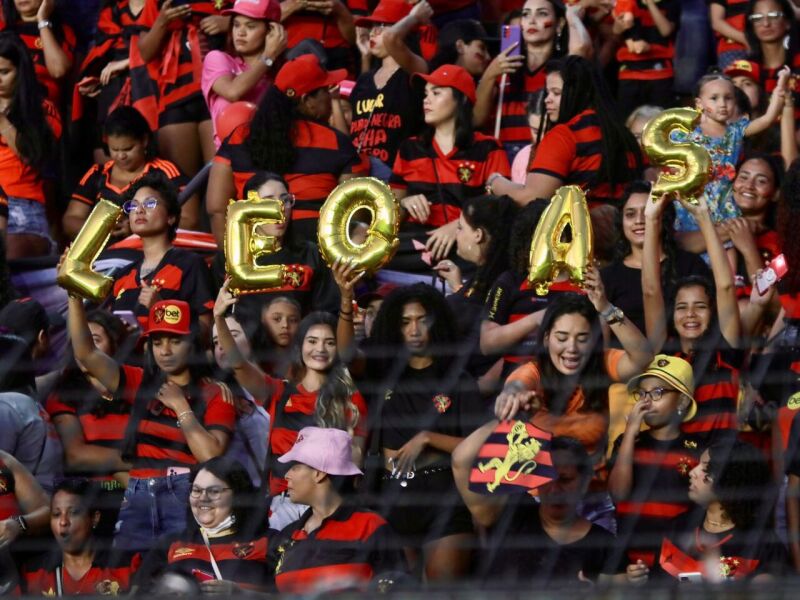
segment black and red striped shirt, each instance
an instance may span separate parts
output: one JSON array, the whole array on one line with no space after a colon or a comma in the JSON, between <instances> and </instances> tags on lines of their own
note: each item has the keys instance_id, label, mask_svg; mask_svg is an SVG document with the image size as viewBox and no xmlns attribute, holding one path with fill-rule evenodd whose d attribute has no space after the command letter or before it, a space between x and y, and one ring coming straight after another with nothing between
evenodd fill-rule
<instances>
[{"instance_id":1,"label":"black and red striped shirt","mask_svg":"<svg viewBox=\"0 0 800 600\"><path fill-rule=\"evenodd\" d=\"M303 529L312 513L311 508L297 521L289 525L271 543L271 558L276 567L275 580L279 592L302 595L319 592L356 588L366 588L372 580L384 573L404 572L406 568L399 542L394 536L387 522L376 513L343 504L331 515L323 520L319 528L309 533Z\"/></svg>"},{"instance_id":2,"label":"black and red striped shirt","mask_svg":"<svg viewBox=\"0 0 800 600\"><path fill-rule=\"evenodd\" d=\"M273 569L268 565L269 543L269 536L245 536L235 530L228 530L209 537L209 543L213 557L224 580L233 582L243 590L264 591L273 585ZM198 581L198 571L214 579L215 575L209 550L198 530L184 532L168 535L160 539L155 548L147 555L136 576L136 584L145 589L149 588L158 577L166 573L174 573L179 574L191 580Z\"/></svg>"},{"instance_id":3,"label":"black and red striped shirt","mask_svg":"<svg viewBox=\"0 0 800 600\"><path fill-rule=\"evenodd\" d=\"M650 10L639 1L633 3L634 26L623 34L623 40L641 40L647 42L650 47L647 51L638 54L630 51L624 42L620 47L616 56L620 64L619 75L619 80L658 80L672 78L674 74L672 61L674 57L674 44L680 17L680 5L678 0L660 0L657 7L664 17L675 26L672 33L668 37L662 36L655 24Z\"/></svg>"},{"instance_id":4,"label":"black and red striped shirt","mask_svg":"<svg viewBox=\"0 0 800 600\"><path fill-rule=\"evenodd\" d=\"M748 0L710 0L708 4L716 4L722 6L725 11L725 22L730 26L743 33L745 32L748 3ZM717 55L719 56L725 52L738 51L746 51L747 49L744 45L731 39L716 33L717 41Z\"/></svg>"},{"instance_id":5,"label":"black and red striped shirt","mask_svg":"<svg viewBox=\"0 0 800 600\"><path fill-rule=\"evenodd\" d=\"M793 81L793 89L795 108L795 116L796 120L800 120L800 82L800 52L795 53L793 56L789 56L787 51L787 63L791 70L790 89ZM771 94L776 87L778 79L778 73L783 67L768 68L760 63L760 84L767 94Z\"/></svg>"},{"instance_id":6,"label":"black and red striped shirt","mask_svg":"<svg viewBox=\"0 0 800 600\"><path fill-rule=\"evenodd\" d=\"M334 48L350 48L350 44L342 35L332 15L324 15L316 11L298 11L290 16L282 23L286 29L288 40L287 47L291 49L307 38L319 41L325 49ZM355 15L365 15L369 13L369 8L367 0L343 0L343 3L348 10Z\"/></svg>"},{"instance_id":7,"label":"black and red striped shirt","mask_svg":"<svg viewBox=\"0 0 800 600\"><path fill-rule=\"evenodd\" d=\"M24 566L21 573L24 593L28 595L53 596L59 595L68 596L98 596L123 594L130 589L133 576L141 563L141 556L137 554L97 551L90 569L78 580L73 579L68 570L63 567L61 550L57 549L34 560Z\"/></svg>"},{"instance_id":8,"label":"black and red striped shirt","mask_svg":"<svg viewBox=\"0 0 800 600\"><path fill-rule=\"evenodd\" d=\"M154 270L144 278L150 286L157 286L160 299L178 299L188 302L195 316L209 313L213 307L215 299L210 280L210 273L206 264L200 256L191 251L171 247ZM146 327L149 310L138 302L142 280L140 273L143 257L129 265L114 280L113 291L112 310L128 310L135 313L142 327Z\"/></svg>"},{"instance_id":9,"label":"black and red striped shirt","mask_svg":"<svg viewBox=\"0 0 800 600\"><path fill-rule=\"evenodd\" d=\"M689 421L682 424L682 432L700 437L708 445L721 436L735 435L738 430L737 408L740 389L739 375L741 360L738 352L729 347L721 337L721 344L728 347L709 353L704 352L688 355L680 352L675 354L691 363L694 371L695 383L694 398L697 404L697 414Z\"/></svg>"},{"instance_id":10,"label":"black and red striped shirt","mask_svg":"<svg viewBox=\"0 0 800 600\"><path fill-rule=\"evenodd\" d=\"M177 423L177 414L153 398L149 403L146 412L137 426L135 456L130 473L131 477L144 478L162 476L168 467L191 467L199 463L193 455L183 432ZM236 420L236 411L230 391L221 383L211 380L204 380L199 383L200 398L188 398L190 406L196 412L202 412L202 426L209 431L217 430L232 435ZM116 394L128 403L133 404L141 387L144 373L143 369L127 365L121 365L119 388ZM201 402L205 406L199 411Z\"/></svg>"},{"instance_id":11,"label":"black and red striped shirt","mask_svg":"<svg viewBox=\"0 0 800 600\"><path fill-rule=\"evenodd\" d=\"M348 136L324 123L301 119L295 122L291 132L291 137L295 152L295 162L289 173L282 173L289 186L289 191L296 196L296 203L292 213L293 221L319 218L319 210L330 193L339 183L339 176L351 174L359 176L369 174L369 160L363 155L359 155ZM253 163L246 141L249 136L249 125L241 125L222 144L214 160L232 168L237 197L244 198L243 188L258 167Z\"/></svg>"},{"instance_id":12,"label":"black and red striped shirt","mask_svg":"<svg viewBox=\"0 0 800 600\"><path fill-rule=\"evenodd\" d=\"M642 559L649 568L653 566L662 538L664 521L675 517L689 510L691 503L688 496L689 473L697 464L704 447L701 440L682 432L676 439L663 441L653 438L649 431L643 431L635 438L631 490L627 500L615 502L618 525L618 537L627 549L628 565ZM623 437L621 434L615 442L608 468L613 470Z\"/></svg>"},{"instance_id":13,"label":"black and red striped shirt","mask_svg":"<svg viewBox=\"0 0 800 600\"><path fill-rule=\"evenodd\" d=\"M163 159L157 158L146 162L140 174L127 185L123 187L117 187L111 181L111 174L114 164L113 159L102 165L95 164L84 175L73 192L71 199L93 207L99 199L105 199L122 206L124 193L137 181L146 174L156 172L162 173L181 190L188 183L188 179L173 162Z\"/></svg>"},{"instance_id":14,"label":"black and red striped shirt","mask_svg":"<svg viewBox=\"0 0 800 600\"><path fill-rule=\"evenodd\" d=\"M435 139L429 147L416 137L402 142L396 156L390 183L392 188L403 190L409 195L424 194L431 204L430 215L426 224L432 228L437 227L458 219L463 201L467 198L484 194L486 178L495 171L508 177L510 169L506 153L495 139L475 132L471 145L463 149L455 147L447 154L441 151ZM410 216L409 222L416 222Z\"/></svg>"},{"instance_id":15,"label":"black and red striped shirt","mask_svg":"<svg viewBox=\"0 0 800 600\"><path fill-rule=\"evenodd\" d=\"M310 392L301 386L266 375L266 382L272 392L268 406L268 411L270 418L270 427L268 461L270 493L275 496L287 490L285 475L291 466L278 462L277 458L289 451L293 446L300 432L304 427L317 426L315 415L318 395L318 391ZM359 412L357 423L352 436L367 438L367 406L361 394L356 390L350 399ZM348 419L353 415L348 414Z\"/></svg>"},{"instance_id":16,"label":"black and red striped shirt","mask_svg":"<svg viewBox=\"0 0 800 600\"><path fill-rule=\"evenodd\" d=\"M546 85L546 76L545 65L542 66L533 71L528 71L526 66L522 74L513 75L509 77L503 93L500 139L501 143L527 144L531 143L531 133L527 113L527 107L531 95L544 89Z\"/></svg>"},{"instance_id":17,"label":"black and red striped shirt","mask_svg":"<svg viewBox=\"0 0 800 600\"><path fill-rule=\"evenodd\" d=\"M544 135L529 169L530 173L539 173L560 179L563 185L578 185L585 191L590 207L605 203L619 205L626 184L636 178L637 166L636 157L630 152L627 157L630 170L626 181L619 182L612 188L609 182L602 180L601 169L603 162L603 152L601 138L600 121L594 109L587 109L565 123L559 124Z\"/></svg>"}]
</instances>

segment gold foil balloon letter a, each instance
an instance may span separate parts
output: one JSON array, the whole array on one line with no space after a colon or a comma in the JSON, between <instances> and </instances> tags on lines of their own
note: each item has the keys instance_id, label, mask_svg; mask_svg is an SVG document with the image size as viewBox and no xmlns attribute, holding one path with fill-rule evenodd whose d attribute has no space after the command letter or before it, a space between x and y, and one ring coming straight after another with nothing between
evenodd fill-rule
<instances>
[{"instance_id":1,"label":"gold foil balloon letter a","mask_svg":"<svg viewBox=\"0 0 800 600\"><path fill-rule=\"evenodd\" d=\"M230 279L230 289L235 294L255 293L283 285L285 276L285 265L257 265L258 258L276 252L275 237L263 234L260 230L262 225L284 222L283 202L276 198L261 198L256 191L250 191L246 200L230 202L227 211L224 250L226 262L226 271Z\"/></svg>"},{"instance_id":2,"label":"gold foil balloon letter a","mask_svg":"<svg viewBox=\"0 0 800 600\"><path fill-rule=\"evenodd\" d=\"M653 164L660 166L662 170L652 190L653 197L659 197L666 193L680 193L683 198L692 203L697 203L697 196L701 194L710 176L712 166L710 155L704 147L696 143L688 141L677 142L671 138L672 132L679 131L686 135L690 134L699 121L701 114L698 110L687 108L668 109L650 120L643 131L642 142L645 151Z\"/></svg>"},{"instance_id":3,"label":"gold foil balloon letter a","mask_svg":"<svg viewBox=\"0 0 800 600\"><path fill-rule=\"evenodd\" d=\"M397 201L389 187L380 180L373 178L356 178L345 182L333 190L320 210L318 230L318 238L321 255L330 267L337 259L354 261L357 271L375 272L390 261L398 247L399 210ZM354 243L349 234L352 218L361 209L372 215L365 242L361 244Z\"/></svg>"},{"instance_id":4,"label":"gold foil balloon letter a","mask_svg":"<svg viewBox=\"0 0 800 600\"><path fill-rule=\"evenodd\" d=\"M528 282L535 287L537 295L545 295L561 270L566 270L571 280L579 285L583 283L585 271L592 259L592 230L588 206L583 192L578 186L566 186L558 189L539 220L532 239L529 261L530 266ZM562 241L567 225L571 231L571 240L567 242Z\"/></svg>"},{"instance_id":5,"label":"gold foil balloon letter a","mask_svg":"<svg viewBox=\"0 0 800 600\"><path fill-rule=\"evenodd\" d=\"M122 212L122 207L102 198L95 206L71 246L57 273L57 283L68 292L94 302L100 302L107 296L113 283L112 279L92 270L92 265L106 245Z\"/></svg>"}]
</instances>

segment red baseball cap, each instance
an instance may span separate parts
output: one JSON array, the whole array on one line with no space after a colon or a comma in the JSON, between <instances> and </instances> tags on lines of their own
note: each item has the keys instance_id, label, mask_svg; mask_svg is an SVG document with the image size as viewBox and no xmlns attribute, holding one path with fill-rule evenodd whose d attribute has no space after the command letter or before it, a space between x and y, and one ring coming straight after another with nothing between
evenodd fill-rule
<instances>
[{"instance_id":1,"label":"red baseball cap","mask_svg":"<svg viewBox=\"0 0 800 600\"><path fill-rule=\"evenodd\" d=\"M327 87L337 84L347 76L347 69L328 71L322 68L317 57L312 54L304 54L285 63L276 76L274 83L279 90L289 97L300 97L322 87Z\"/></svg>"},{"instance_id":2,"label":"red baseball cap","mask_svg":"<svg viewBox=\"0 0 800 600\"><path fill-rule=\"evenodd\" d=\"M724 69L724 73L730 77L745 76L759 83L760 79L760 66L755 62L743 59L732 62L729 66Z\"/></svg>"},{"instance_id":3,"label":"red baseball cap","mask_svg":"<svg viewBox=\"0 0 800 600\"><path fill-rule=\"evenodd\" d=\"M227 15L240 15L254 19L266 20L280 22L281 18L281 9L278 0L236 0L233 8L224 10L220 14Z\"/></svg>"},{"instance_id":4,"label":"red baseball cap","mask_svg":"<svg viewBox=\"0 0 800 600\"><path fill-rule=\"evenodd\" d=\"M433 72L429 74L414 73L414 76L418 76L433 85L441 87L450 87L460 91L467 97L473 105L476 101L476 87L473 77L463 68L457 65L445 64L438 68Z\"/></svg>"},{"instance_id":5,"label":"red baseball cap","mask_svg":"<svg viewBox=\"0 0 800 600\"><path fill-rule=\"evenodd\" d=\"M407 16L410 12L413 5L403 0L381 0L371 15L360 17L355 20L355 25L359 27L369 27L375 24L393 24L398 22Z\"/></svg>"},{"instance_id":6,"label":"red baseball cap","mask_svg":"<svg viewBox=\"0 0 800 600\"><path fill-rule=\"evenodd\" d=\"M147 326L144 335L148 336L154 333L170 333L178 335L188 335L190 332L191 311L188 303L181 300L160 300L153 305L150 310Z\"/></svg>"}]
</instances>

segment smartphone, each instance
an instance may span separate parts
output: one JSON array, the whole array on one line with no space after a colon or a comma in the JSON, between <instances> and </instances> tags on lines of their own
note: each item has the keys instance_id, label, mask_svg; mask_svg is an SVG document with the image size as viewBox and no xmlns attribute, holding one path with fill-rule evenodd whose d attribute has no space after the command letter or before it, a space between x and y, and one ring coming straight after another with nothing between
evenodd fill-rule
<instances>
[{"instance_id":1,"label":"smartphone","mask_svg":"<svg viewBox=\"0 0 800 600\"><path fill-rule=\"evenodd\" d=\"M114 315L127 324L135 328L139 328L139 322L135 315L132 311L124 310L113 311Z\"/></svg>"},{"instance_id":2,"label":"smartphone","mask_svg":"<svg viewBox=\"0 0 800 600\"><path fill-rule=\"evenodd\" d=\"M703 583L703 577L702 573L698 572L686 572L678 574L678 578L680 582L699 583Z\"/></svg>"},{"instance_id":3,"label":"smartphone","mask_svg":"<svg viewBox=\"0 0 800 600\"><path fill-rule=\"evenodd\" d=\"M215 576L201 570L194 568L196 569L192 569L192 575L201 583L208 581L216 580Z\"/></svg>"},{"instance_id":4,"label":"smartphone","mask_svg":"<svg viewBox=\"0 0 800 600\"><path fill-rule=\"evenodd\" d=\"M521 29L521 25L503 25L501 32L501 53L515 44L517 45L508 53L508 56L517 56L521 55L521 41L522 43Z\"/></svg>"},{"instance_id":5,"label":"smartphone","mask_svg":"<svg viewBox=\"0 0 800 600\"><path fill-rule=\"evenodd\" d=\"M340 97L345 99L349 99L355 85L355 81L351 80L342 80L339 84Z\"/></svg>"},{"instance_id":6,"label":"smartphone","mask_svg":"<svg viewBox=\"0 0 800 600\"><path fill-rule=\"evenodd\" d=\"M773 259L755 280L756 288L760 296L766 294L770 287L776 284L788 271L788 267L784 255L780 254Z\"/></svg>"}]
</instances>

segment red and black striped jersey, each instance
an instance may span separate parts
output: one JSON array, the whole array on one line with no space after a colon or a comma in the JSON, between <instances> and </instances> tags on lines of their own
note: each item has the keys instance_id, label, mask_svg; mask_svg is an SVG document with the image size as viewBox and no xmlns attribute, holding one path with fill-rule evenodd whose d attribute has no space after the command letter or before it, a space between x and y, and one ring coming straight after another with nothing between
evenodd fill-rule
<instances>
[{"instance_id":1,"label":"red and black striped jersey","mask_svg":"<svg viewBox=\"0 0 800 600\"><path fill-rule=\"evenodd\" d=\"M0 186L0 217L8 217L8 198L6 193L4 189Z\"/></svg>"},{"instance_id":2,"label":"red and black striped jersey","mask_svg":"<svg viewBox=\"0 0 800 600\"><path fill-rule=\"evenodd\" d=\"M61 549L33 560L21 569L23 592L27 595L54 596L58 595L69 596L99 596L123 594L130 589L133 576L141 563L141 557L138 553L134 554L115 552L105 552L97 551L91 567L80 579L73 579L68 570L63 567Z\"/></svg>"},{"instance_id":3,"label":"red and black striped jersey","mask_svg":"<svg viewBox=\"0 0 800 600\"><path fill-rule=\"evenodd\" d=\"M619 80L656 80L672 78L674 74L672 60L674 56L674 43L680 18L680 4L678 0L660 0L656 6L665 18L674 25L673 31L669 37L662 36L655 24L650 10L639 1L633 3L634 26L623 34L623 40L645 41L651 47L646 51L638 54L630 51L624 42L617 52L617 60L620 64Z\"/></svg>"},{"instance_id":4,"label":"red and black striped jersey","mask_svg":"<svg viewBox=\"0 0 800 600\"><path fill-rule=\"evenodd\" d=\"M790 86L793 90L795 106L795 116L796 120L800 121L800 52L793 55L789 64L791 71ZM779 71L783 66L772 68L768 68L761 64L760 84L767 94L771 94L774 90L777 84Z\"/></svg>"},{"instance_id":5,"label":"red and black striped jersey","mask_svg":"<svg viewBox=\"0 0 800 600\"><path fill-rule=\"evenodd\" d=\"M290 466L277 461L277 458L289 451L294 444L301 429L310 426L317 426L315 415L318 391L309 392L300 385L293 384L285 380L278 379L266 375L267 384L272 391L268 407L270 418L270 427L268 461L270 493L276 495L286 491L287 485L284 477ZM361 394L356 390L350 399L358 410L358 420L352 436L367 438L367 406ZM352 416L349 410L346 415L349 420Z\"/></svg>"},{"instance_id":6,"label":"red and black striped jersey","mask_svg":"<svg viewBox=\"0 0 800 600\"><path fill-rule=\"evenodd\" d=\"M13 30L21 39L27 48L34 65L36 77L45 89L47 99L56 107L61 106L60 102L63 80L54 78L47 69L43 46L37 21L27 22L19 21L12 27L8 27L4 22L0 21L0 29L6 29ZM52 31L61 49L71 62L74 58L76 43L76 37L72 28L64 23L58 22L53 25Z\"/></svg>"},{"instance_id":7,"label":"red and black striped jersey","mask_svg":"<svg viewBox=\"0 0 800 600\"><path fill-rule=\"evenodd\" d=\"M183 103L198 96L202 99L201 85L202 61L208 50L206 36L200 31L200 21L209 16L219 16L223 8L232 3L226 0L218 1L189 1L192 8L191 18L186 21L176 20L170 23L158 57L150 62L158 65L159 108L160 112ZM148 29L153 27L160 11L160 0L146 0L145 6L138 20L139 24Z\"/></svg>"},{"instance_id":8,"label":"red and black striped jersey","mask_svg":"<svg viewBox=\"0 0 800 600\"><path fill-rule=\"evenodd\" d=\"M621 200L625 185L635 178L637 168L635 155L629 153L627 157L630 169L627 181L619 182L613 187L606 181L602 181L601 170L603 163L600 122L595 110L589 109L580 113L565 123L559 124L545 134L529 169L530 173L541 173L561 180L564 185L578 185L585 191L590 208L599 204L607 203L617 206Z\"/></svg>"},{"instance_id":9,"label":"red and black striped jersey","mask_svg":"<svg viewBox=\"0 0 800 600\"><path fill-rule=\"evenodd\" d=\"M406 572L406 567L399 542L393 534L387 522L376 513L343 504L331 515L323 520L319 528L309 533L304 530L305 524L312 514L310 509L298 520L284 528L281 533L272 540L270 553L271 563L275 565L275 581L279 592L300 595L354 588L365 588L374 579L385 573Z\"/></svg>"},{"instance_id":10,"label":"red and black striped jersey","mask_svg":"<svg viewBox=\"0 0 800 600\"><path fill-rule=\"evenodd\" d=\"M119 450L124 437L130 416L130 405L122 401L103 399L88 382L81 389L75 386L66 391L60 386L48 396L45 407L51 419L67 415L78 419L84 441L88 444ZM111 476L113 471L105 472L94 470L86 474L92 476Z\"/></svg>"},{"instance_id":11,"label":"red and black striped jersey","mask_svg":"<svg viewBox=\"0 0 800 600\"><path fill-rule=\"evenodd\" d=\"M688 496L689 473L697 464L704 447L702 440L681 432L676 439L663 441L655 439L649 431L642 431L634 442L634 449L631 490L627 500L615 502L618 522L618 538L627 548L628 560L626 564L633 564L639 559L652 568L662 539L664 521L675 517L689 510L691 503ZM623 436L621 434L615 441L608 469L613 471Z\"/></svg>"},{"instance_id":12,"label":"red and black striped jersey","mask_svg":"<svg viewBox=\"0 0 800 600\"><path fill-rule=\"evenodd\" d=\"M707 445L722 436L735 435L738 430L737 412L740 389L739 375L741 359L738 352L729 347L712 352L709 359L707 353L688 355L678 352L676 355L692 363L695 379L694 398L697 404L697 414L689 421L682 424L683 432L701 437ZM721 337L721 344L727 345Z\"/></svg>"},{"instance_id":13,"label":"red and black striped jersey","mask_svg":"<svg viewBox=\"0 0 800 600\"><path fill-rule=\"evenodd\" d=\"M369 162L366 156L357 153L349 137L341 132L321 122L302 119L295 122L290 136L295 149L295 161L290 173L282 173L289 186L289 191L296 196L296 204L292 213L292 220L319 219L319 210L331 191L338 185L340 176L350 174L361 176L369 174ZM244 198L243 187L258 167L253 162L246 141L249 136L249 125L241 125L221 145L214 160L230 166L233 172L237 197Z\"/></svg>"},{"instance_id":14,"label":"red and black striped jersey","mask_svg":"<svg viewBox=\"0 0 800 600\"><path fill-rule=\"evenodd\" d=\"M188 179L175 164L165 159L157 158L146 162L140 174L128 184L123 187L117 187L111 181L111 175L114 164L113 159L102 165L94 164L84 175L73 192L71 199L93 207L99 199L105 199L119 205L123 204L123 196L130 186L148 173L161 172L181 190L188 183Z\"/></svg>"},{"instance_id":15,"label":"red and black striped jersey","mask_svg":"<svg viewBox=\"0 0 800 600\"><path fill-rule=\"evenodd\" d=\"M726 23L735 29L744 33L746 26L746 18L747 14L748 0L709 0L709 4L716 4L722 6L725 11L725 19ZM744 45L731 39L715 33L718 40L717 47L717 54L718 56L726 52L737 51L746 51L747 49Z\"/></svg>"},{"instance_id":16,"label":"red and black striped jersey","mask_svg":"<svg viewBox=\"0 0 800 600\"><path fill-rule=\"evenodd\" d=\"M546 309L551 300L561 294L569 292L585 293L582 289L568 282L556 282L551 286L548 295L539 296L527 280L527 276L520 277L512 271L507 271L499 276L489 293L487 301L487 320L502 326L515 322L535 312ZM534 359L534 350L536 345L535 330L531 330L531 334L505 353L502 375L504 379L518 366Z\"/></svg>"},{"instance_id":17,"label":"red and black striped jersey","mask_svg":"<svg viewBox=\"0 0 800 600\"><path fill-rule=\"evenodd\" d=\"M149 285L158 287L158 292L161 299L179 299L188 302L194 315L198 316L210 312L214 304L215 296L212 290L208 267L201 257L192 251L171 247L166 253L156 268L144 278ZM139 274L143 257L129 265L116 277L113 287L112 310L129 310L136 314L142 327L146 326L149 310L138 302L142 279Z\"/></svg>"},{"instance_id":18,"label":"red and black striped jersey","mask_svg":"<svg viewBox=\"0 0 800 600\"><path fill-rule=\"evenodd\" d=\"M531 95L545 88L546 84L546 76L545 65L542 66L533 71L528 71L526 66L520 75L510 76L503 93L503 97L500 136L500 141L504 143L527 144L531 143L531 132L527 115L527 106Z\"/></svg>"},{"instance_id":19,"label":"red and black striped jersey","mask_svg":"<svg viewBox=\"0 0 800 600\"><path fill-rule=\"evenodd\" d=\"M0 520L4 520L10 517L22 514L22 512L16 498L15 491L15 477L10 469L0 457Z\"/></svg>"},{"instance_id":20,"label":"red and black striped jersey","mask_svg":"<svg viewBox=\"0 0 800 600\"><path fill-rule=\"evenodd\" d=\"M506 153L495 139L475 132L471 145L463 149L455 147L447 154L443 153L434 139L429 147L419 138L415 137L401 143L394 164L390 182L392 188L404 190L409 195L424 194L431 204L430 215L426 224L432 228L437 227L458 219L463 201L467 198L484 194L486 180L491 173L496 172L509 176L510 168ZM410 216L409 221L416 222Z\"/></svg>"},{"instance_id":21,"label":"red and black striped jersey","mask_svg":"<svg viewBox=\"0 0 800 600\"><path fill-rule=\"evenodd\" d=\"M209 536L209 546L223 579L234 583L244 590L260 591L272 587L274 569L267 564L269 552L269 536L246 537L233 530L226 530L217 535ZM215 578L210 553L199 531L190 530L163 537L145 558L135 578L136 585L148 589L154 580L166 573L177 573L197 582L196 570Z\"/></svg>"},{"instance_id":22,"label":"red and black striped jersey","mask_svg":"<svg viewBox=\"0 0 800 600\"><path fill-rule=\"evenodd\" d=\"M286 29L288 40L288 48L293 48L305 39L311 39L319 41L326 48L347 48L351 46L346 40L337 26L335 18L331 15L326 15L313 11L298 11L290 16L282 23ZM367 0L343 0L343 3L350 12L357 16L369 14L369 8Z\"/></svg>"},{"instance_id":23,"label":"red and black striped jersey","mask_svg":"<svg viewBox=\"0 0 800 600\"><path fill-rule=\"evenodd\" d=\"M148 402L147 410L138 425L136 435L136 447L131 476L141 478L161 476L168 467L191 467L199 463L191 451L182 429L178 426L176 413L154 398ZM199 382L200 398L188 397L190 408L202 414L202 426L209 431L217 430L232 435L236 420L236 411L230 390L221 383L209 379ZM143 369L127 365L121 365L119 388L116 394L130 404L134 403L142 383L144 373Z\"/></svg>"}]
</instances>

